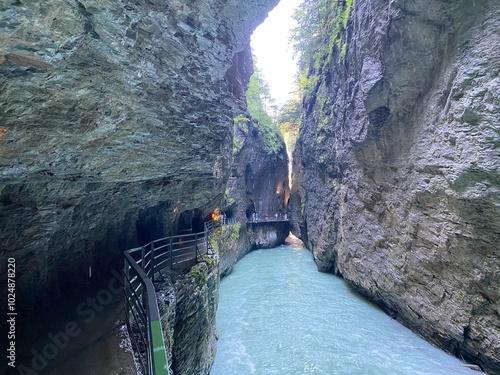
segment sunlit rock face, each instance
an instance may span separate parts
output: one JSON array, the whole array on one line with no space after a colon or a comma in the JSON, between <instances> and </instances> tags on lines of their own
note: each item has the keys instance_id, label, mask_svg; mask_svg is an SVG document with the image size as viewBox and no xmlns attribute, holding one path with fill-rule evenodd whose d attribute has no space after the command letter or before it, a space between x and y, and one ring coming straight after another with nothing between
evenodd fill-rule
<instances>
[{"instance_id":1,"label":"sunlit rock face","mask_svg":"<svg viewBox=\"0 0 500 375\"><path fill-rule=\"evenodd\" d=\"M124 249L176 231L182 214L202 221L221 200L229 174L229 159L231 155L233 118L244 106L242 73L247 63L237 56L247 48L252 30L264 19L277 0L235 1L73 1L52 0L42 2L10 1L0 4L0 67L1 79L0 102L0 245L3 258L17 258L17 298L26 310L85 282L91 266L94 273L118 257Z\"/></svg>"},{"instance_id":2,"label":"sunlit rock face","mask_svg":"<svg viewBox=\"0 0 500 375\"><path fill-rule=\"evenodd\" d=\"M500 3L494 0L454 1L427 0L417 2L376 0L368 2L357 2L347 27L347 53L344 59L335 55L331 70L323 75L311 101L305 103L305 115L296 157L299 161L302 197L305 201L303 226L306 230L307 241L321 270L341 273L352 285L423 336L453 353L480 364L492 372L500 372L500 195L499 114ZM319 128L320 106L335 109L323 115L328 117L328 126Z\"/></svg>"}]
</instances>

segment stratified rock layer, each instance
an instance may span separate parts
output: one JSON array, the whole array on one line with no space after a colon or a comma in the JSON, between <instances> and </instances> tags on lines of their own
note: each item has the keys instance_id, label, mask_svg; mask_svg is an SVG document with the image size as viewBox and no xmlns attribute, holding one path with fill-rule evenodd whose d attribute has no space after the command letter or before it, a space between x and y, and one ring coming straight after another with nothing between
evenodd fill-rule
<instances>
[{"instance_id":1,"label":"stratified rock layer","mask_svg":"<svg viewBox=\"0 0 500 375\"><path fill-rule=\"evenodd\" d=\"M360 291L423 336L451 352L481 365L493 373L500 373L500 75L500 3L494 0L454 1L427 0L418 2L373 0L369 2L356 2L346 31L347 53L344 58L336 54L329 72L317 72L320 77L314 94L305 105L305 115L296 157L300 159L301 191L305 200L305 228L308 242L320 270L339 273ZM324 108L335 109L326 114Z\"/></svg>"},{"instance_id":2,"label":"stratified rock layer","mask_svg":"<svg viewBox=\"0 0 500 375\"><path fill-rule=\"evenodd\" d=\"M174 232L183 213L196 211L202 219L221 201L229 173L229 160L231 155L233 118L244 109L243 78L239 75L251 61L245 58L251 32L278 0L230 1L137 1L101 0L74 1L52 0L43 2L9 1L0 5L0 240L2 263L7 256L17 259L17 299L24 309L55 297L84 282L88 276L118 257L122 250Z\"/></svg>"}]
</instances>

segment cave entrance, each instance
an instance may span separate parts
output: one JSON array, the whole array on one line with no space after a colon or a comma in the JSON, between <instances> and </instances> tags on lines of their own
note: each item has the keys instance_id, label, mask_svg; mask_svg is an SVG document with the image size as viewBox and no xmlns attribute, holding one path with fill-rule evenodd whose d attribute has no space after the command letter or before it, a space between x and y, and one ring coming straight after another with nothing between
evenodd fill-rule
<instances>
[{"instance_id":1,"label":"cave entrance","mask_svg":"<svg viewBox=\"0 0 500 375\"><path fill-rule=\"evenodd\" d=\"M223 210L223 213L226 219L232 219L234 216L235 218L236 210L236 205L234 204L227 207Z\"/></svg>"},{"instance_id":2,"label":"cave entrance","mask_svg":"<svg viewBox=\"0 0 500 375\"><path fill-rule=\"evenodd\" d=\"M255 204L254 204L253 200L250 199L250 203L247 205L246 212L246 217L249 221L251 219L254 212L256 212Z\"/></svg>"},{"instance_id":3,"label":"cave entrance","mask_svg":"<svg viewBox=\"0 0 500 375\"><path fill-rule=\"evenodd\" d=\"M155 206L147 208L140 211L136 223L137 240L141 246L158 239L166 236L166 222L167 224L166 216L169 212L170 204L167 202L163 202Z\"/></svg>"},{"instance_id":4,"label":"cave entrance","mask_svg":"<svg viewBox=\"0 0 500 375\"><path fill-rule=\"evenodd\" d=\"M204 227L203 212L198 209L193 210L182 212L179 217L177 227L177 231L179 235L184 234L199 233L204 231Z\"/></svg>"}]
</instances>

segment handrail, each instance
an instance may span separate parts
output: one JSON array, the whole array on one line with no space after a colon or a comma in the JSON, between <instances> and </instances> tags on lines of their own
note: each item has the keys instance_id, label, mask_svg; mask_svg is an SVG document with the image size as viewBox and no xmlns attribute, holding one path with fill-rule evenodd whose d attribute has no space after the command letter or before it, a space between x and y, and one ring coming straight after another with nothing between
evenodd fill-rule
<instances>
[{"instance_id":1,"label":"handrail","mask_svg":"<svg viewBox=\"0 0 500 375\"><path fill-rule=\"evenodd\" d=\"M236 224L236 218L232 217L233 218L228 218L224 216L224 217L221 218L220 222L222 226L228 226Z\"/></svg>"},{"instance_id":2,"label":"handrail","mask_svg":"<svg viewBox=\"0 0 500 375\"><path fill-rule=\"evenodd\" d=\"M210 249L209 236L213 230L214 222L207 222L204 226L204 231L199 233L178 235L155 240L141 247L130 249L124 252L125 260L125 280L124 287L126 320L134 352L139 358L140 364L146 375L169 375L169 368L165 350L164 339L154 285L156 274L161 274L162 270L168 266L172 269L183 270L198 262L199 258Z\"/></svg>"},{"instance_id":3,"label":"handrail","mask_svg":"<svg viewBox=\"0 0 500 375\"><path fill-rule=\"evenodd\" d=\"M165 350L165 346L164 339L156 296L153 283L142 269L127 251L125 253L125 282L124 286L125 298L125 307L127 326L129 331L134 352L138 354L140 364L147 374L153 374L157 375L164 374L169 375L169 368ZM135 338L138 333L140 337L140 341ZM144 330L146 330L146 338L144 335Z\"/></svg>"},{"instance_id":4,"label":"handrail","mask_svg":"<svg viewBox=\"0 0 500 375\"><path fill-rule=\"evenodd\" d=\"M253 216L246 222L249 223L270 222L280 222L289 221L289 215L284 214L286 215L271 216L263 215L265 216L258 215L260 216Z\"/></svg>"}]
</instances>

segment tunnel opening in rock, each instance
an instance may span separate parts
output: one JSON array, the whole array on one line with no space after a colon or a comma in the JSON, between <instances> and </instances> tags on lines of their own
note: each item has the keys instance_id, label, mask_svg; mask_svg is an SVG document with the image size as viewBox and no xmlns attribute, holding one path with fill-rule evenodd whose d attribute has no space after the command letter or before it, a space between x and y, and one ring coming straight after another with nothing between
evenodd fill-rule
<instances>
[{"instance_id":1,"label":"tunnel opening in rock","mask_svg":"<svg viewBox=\"0 0 500 375\"><path fill-rule=\"evenodd\" d=\"M183 234L196 233L203 232L204 228L204 222L202 210L196 209L194 210L184 211L179 217L177 227L177 234Z\"/></svg>"},{"instance_id":2,"label":"tunnel opening in rock","mask_svg":"<svg viewBox=\"0 0 500 375\"><path fill-rule=\"evenodd\" d=\"M140 211L136 223L137 239L140 245L144 245L156 239L165 237L166 233L166 216L168 212L169 205L166 201L155 206Z\"/></svg>"},{"instance_id":3,"label":"tunnel opening in rock","mask_svg":"<svg viewBox=\"0 0 500 375\"><path fill-rule=\"evenodd\" d=\"M204 228L204 222L203 220L201 211L196 210L195 213L194 217L193 217L191 222L192 226L192 229L193 233L198 233L203 232Z\"/></svg>"},{"instance_id":4,"label":"tunnel opening in rock","mask_svg":"<svg viewBox=\"0 0 500 375\"><path fill-rule=\"evenodd\" d=\"M232 203L224 208L224 210L222 211L224 215L227 219L231 219L235 217L236 213L237 207L236 203Z\"/></svg>"},{"instance_id":5,"label":"tunnel opening in rock","mask_svg":"<svg viewBox=\"0 0 500 375\"><path fill-rule=\"evenodd\" d=\"M245 213L246 213L246 217L247 219L251 219L254 212L256 212L256 210L254 202L250 199L250 203L247 206Z\"/></svg>"}]
</instances>

